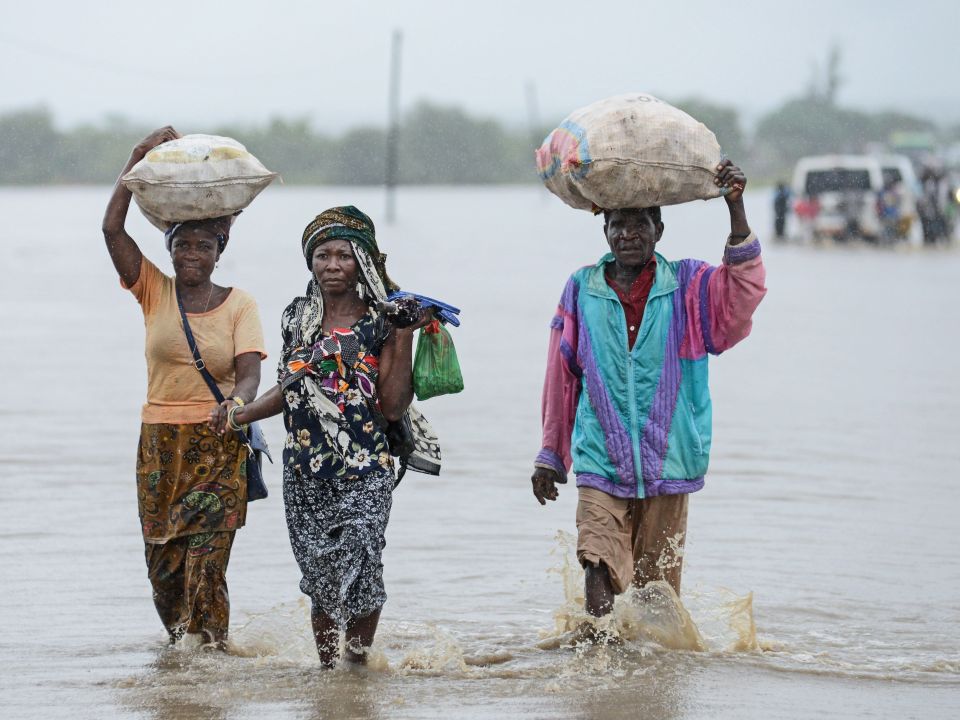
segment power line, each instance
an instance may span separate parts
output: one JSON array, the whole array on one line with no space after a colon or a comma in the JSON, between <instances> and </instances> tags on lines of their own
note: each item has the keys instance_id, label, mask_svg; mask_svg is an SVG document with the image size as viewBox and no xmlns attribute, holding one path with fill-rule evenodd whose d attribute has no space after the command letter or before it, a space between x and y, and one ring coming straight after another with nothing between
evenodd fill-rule
<instances>
[{"instance_id":1,"label":"power line","mask_svg":"<svg viewBox=\"0 0 960 720\"><path fill-rule=\"evenodd\" d=\"M78 66L110 73L119 76L171 81L196 87L208 87L212 84L229 82L236 79L234 75L201 75L193 70L176 72L164 69L145 67L138 63L135 68L123 63L97 58L56 47L30 42L0 32L0 44L15 48L35 56L69 65L74 68ZM272 76L268 72L253 76L245 72L243 76L245 83L252 79L264 80Z\"/></svg>"}]
</instances>

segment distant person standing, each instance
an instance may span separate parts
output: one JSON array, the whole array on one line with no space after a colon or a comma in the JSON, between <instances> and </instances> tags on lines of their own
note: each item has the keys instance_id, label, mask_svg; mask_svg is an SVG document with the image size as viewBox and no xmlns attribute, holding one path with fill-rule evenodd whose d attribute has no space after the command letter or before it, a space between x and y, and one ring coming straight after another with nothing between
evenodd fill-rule
<instances>
[{"instance_id":1,"label":"distant person standing","mask_svg":"<svg viewBox=\"0 0 960 720\"><path fill-rule=\"evenodd\" d=\"M579 500L576 518L578 533L577 556L585 571L586 612L598 618L612 611L614 595L655 580L664 580L679 594L689 494L703 488L711 444L711 406L707 376L708 355L724 352L750 334L752 315L766 292L760 244L747 222L742 196L747 177L727 159L717 169L716 184L731 190L726 196L731 228L720 267L692 259L669 261L653 251L664 230L659 207L604 209L604 232L610 251L597 262L574 272L567 283L551 325L542 410L543 441L532 475L532 492L541 504L557 499L557 484L566 482L569 469L575 473Z\"/></svg>"},{"instance_id":2,"label":"distant person standing","mask_svg":"<svg viewBox=\"0 0 960 720\"><path fill-rule=\"evenodd\" d=\"M888 243L893 242L901 238L904 233L901 232L902 206L902 189L900 183L890 178L885 184L878 196L877 206L882 228L882 239Z\"/></svg>"},{"instance_id":3,"label":"distant person standing","mask_svg":"<svg viewBox=\"0 0 960 720\"><path fill-rule=\"evenodd\" d=\"M790 189L785 183L781 182L777 184L774 196L774 214L775 236L776 240L784 240L786 221L789 210L791 195Z\"/></svg>"},{"instance_id":4,"label":"distant person standing","mask_svg":"<svg viewBox=\"0 0 960 720\"><path fill-rule=\"evenodd\" d=\"M943 175L934 168L926 167L921 176L921 195L918 201L918 213L920 218L925 245L934 245L949 238L946 219L941 204Z\"/></svg>"}]
</instances>

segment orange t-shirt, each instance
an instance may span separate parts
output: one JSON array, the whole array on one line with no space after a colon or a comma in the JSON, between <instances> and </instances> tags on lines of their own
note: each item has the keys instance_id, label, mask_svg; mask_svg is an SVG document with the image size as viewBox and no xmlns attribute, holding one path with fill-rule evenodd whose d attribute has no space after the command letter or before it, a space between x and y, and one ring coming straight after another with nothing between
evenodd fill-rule
<instances>
[{"instance_id":1,"label":"orange t-shirt","mask_svg":"<svg viewBox=\"0 0 960 720\"><path fill-rule=\"evenodd\" d=\"M194 363L183 329L176 299L174 278L164 274L144 256L141 262L140 276L130 289L143 310L146 333L145 352L147 368L147 401L141 415L143 423L187 424L205 422L216 401ZM256 352L266 359L262 329L256 304L252 297L242 290L232 288L226 300L219 306L203 313L187 313L197 345L206 367L225 396L234 389L235 382L234 358L243 353Z\"/></svg>"}]
</instances>

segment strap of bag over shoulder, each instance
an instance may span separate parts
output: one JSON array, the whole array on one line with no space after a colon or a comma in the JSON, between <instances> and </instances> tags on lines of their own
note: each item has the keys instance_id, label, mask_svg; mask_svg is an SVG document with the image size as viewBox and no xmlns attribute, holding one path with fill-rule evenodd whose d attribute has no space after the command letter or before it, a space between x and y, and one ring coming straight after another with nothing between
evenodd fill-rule
<instances>
[{"instance_id":1,"label":"strap of bag over shoulder","mask_svg":"<svg viewBox=\"0 0 960 720\"><path fill-rule=\"evenodd\" d=\"M273 461L268 449L265 437L257 423L251 423L249 427L249 437L242 429L234 431L241 443L249 449L250 453L247 466L247 482L248 500L253 501L268 497L268 492L260 470L261 454L265 454L272 464ZM176 292L177 304L181 317L183 329L196 367L219 405L224 401L224 397L214 379L206 367L201 356L178 291Z\"/></svg>"},{"instance_id":2,"label":"strap of bag over shoulder","mask_svg":"<svg viewBox=\"0 0 960 720\"><path fill-rule=\"evenodd\" d=\"M178 308L181 316L183 329L194 360L194 364L219 404L226 400L214 379L207 369L201 356L178 291L176 292Z\"/></svg>"},{"instance_id":3,"label":"strap of bag over shoulder","mask_svg":"<svg viewBox=\"0 0 960 720\"><path fill-rule=\"evenodd\" d=\"M201 356L194 336L191 329L179 292L176 291L177 304L181 316L183 329L194 360L194 364L215 398L218 404L224 402L225 398L219 388L211 374L207 369ZM265 447L258 448L252 444L246 433L241 430L236 430L237 435L242 443L254 449L264 450ZM266 446L261 433L260 440L262 445ZM267 452L268 458L272 459Z\"/></svg>"}]
</instances>

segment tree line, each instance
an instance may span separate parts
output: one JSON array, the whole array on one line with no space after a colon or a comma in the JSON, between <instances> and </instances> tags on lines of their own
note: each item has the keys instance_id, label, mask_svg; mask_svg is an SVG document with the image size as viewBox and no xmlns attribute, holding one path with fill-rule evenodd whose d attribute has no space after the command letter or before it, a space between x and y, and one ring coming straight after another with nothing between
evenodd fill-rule
<instances>
[{"instance_id":1,"label":"tree line","mask_svg":"<svg viewBox=\"0 0 960 720\"><path fill-rule=\"evenodd\" d=\"M960 140L960 126L943 130L928 119L901 112L866 112L837 105L834 87L827 92L811 89L759 118L751 138L744 131L737 108L694 98L672 102L712 128L727 155L750 170L751 178L769 181L789 177L796 159L805 155L838 152L859 152L871 144L883 144L897 131L934 133L941 141ZM420 101L404 114L400 126L399 161L400 184L480 184L537 182L533 151L552 128L517 130L492 119L475 117L458 108ZM0 184L111 184L132 148L151 128L139 127L120 117L108 117L102 122L59 131L49 110L39 106L0 114ZM245 144L266 166L281 173L288 184L382 185L385 175L386 128L372 126L358 127L336 136L317 131L307 118L288 119L276 118L262 125L225 125L205 130L211 133L234 137Z\"/></svg>"}]
</instances>

